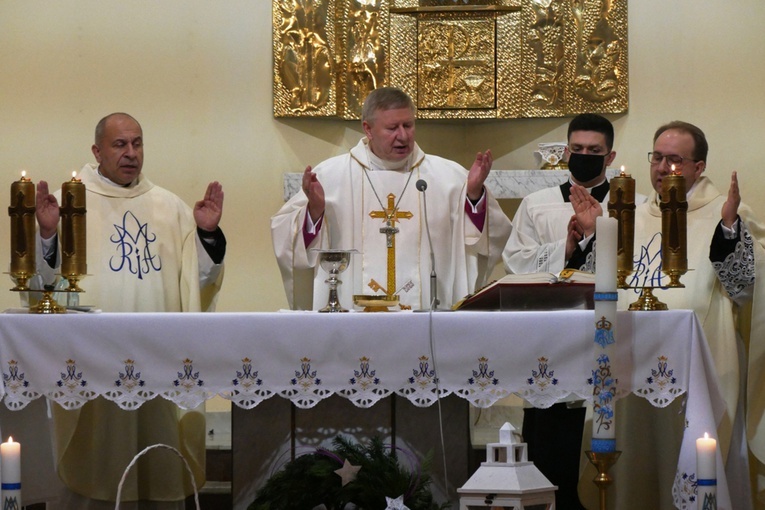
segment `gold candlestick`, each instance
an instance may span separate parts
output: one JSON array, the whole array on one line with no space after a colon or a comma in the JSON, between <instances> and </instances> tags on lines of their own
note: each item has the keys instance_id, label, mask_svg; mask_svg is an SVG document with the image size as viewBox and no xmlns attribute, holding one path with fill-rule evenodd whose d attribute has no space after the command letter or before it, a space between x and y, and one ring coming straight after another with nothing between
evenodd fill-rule
<instances>
[{"instance_id":1,"label":"gold candlestick","mask_svg":"<svg viewBox=\"0 0 765 510\"><path fill-rule=\"evenodd\" d=\"M78 285L78 281L87 273L86 250L86 200L85 185L77 179L74 172L71 180L63 183L61 192L62 204L60 208L61 220L61 237L62 257L61 274L70 282L67 291L82 292Z\"/></svg>"},{"instance_id":2,"label":"gold candlestick","mask_svg":"<svg viewBox=\"0 0 765 510\"><path fill-rule=\"evenodd\" d=\"M598 475L592 480L599 489L600 510L607 510L606 498L608 487L613 483L613 479L608 473L609 469L615 464L622 452L621 451L607 452L603 452L585 451L590 462L595 466L598 471Z\"/></svg>"},{"instance_id":3,"label":"gold candlestick","mask_svg":"<svg viewBox=\"0 0 765 510\"><path fill-rule=\"evenodd\" d=\"M688 204L686 198L686 185L684 176L674 171L662 179L662 187L660 208L662 212L662 271L670 277L669 287L685 287L678 278L687 272L687 214Z\"/></svg>"},{"instance_id":4,"label":"gold candlestick","mask_svg":"<svg viewBox=\"0 0 765 510\"><path fill-rule=\"evenodd\" d=\"M611 179L608 207L609 215L618 220L617 257L617 287L622 288L627 288L626 278L633 270L634 233L635 229L635 180L622 169L619 176Z\"/></svg>"},{"instance_id":5,"label":"gold candlestick","mask_svg":"<svg viewBox=\"0 0 765 510\"><path fill-rule=\"evenodd\" d=\"M10 273L16 282L16 286L11 290L18 291L28 291L27 281L36 273L35 228L35 186L23 171L20 180L12 183L11 188L11 205L8 210L11 221L11 256Z\"/></svg>"}]
</instances>

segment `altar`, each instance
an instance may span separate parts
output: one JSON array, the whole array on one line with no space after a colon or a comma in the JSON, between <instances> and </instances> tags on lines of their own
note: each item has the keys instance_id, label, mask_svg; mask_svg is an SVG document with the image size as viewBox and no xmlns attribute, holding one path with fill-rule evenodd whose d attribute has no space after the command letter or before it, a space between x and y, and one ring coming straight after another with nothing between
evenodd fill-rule
<instances>
[{"instance_id":1,"label":"altar","mask_svg":"<svg viewBox=\"0 0 765 510\"><path fill-rule=\"evenodd\" d=\"M367 408L393 395L418 407L430 407L449 395L485 409L508 395L518 394L536 407L547 407L573 396L589 400L592 391L588 381L593 361L592 311L540 312L460 312L365 314L321 314L313 312L184 314L71 314L56 316L6 314L0 322L0 364L3 374L2 400L10 410L20 410L36 399L46 398L73 409L100 395L130 411L152 398L167 398L186 410L219 394L240 408L258 411L282 398L300 409L310 409L333 395L354 407ZM690 488L683 474L695 472L695 439L707 432L714 433L723 407L712 361L700 326L693 312L680 310L664 312L618 312L617 358L612 365L619 378L619 397L632 393L649 401L654 407L665 407L679 397L687 398L686 416L694 417L684 432L674 490L677 499L689 505ZM723 461L717 453L718 507L730 508ZM249 487L238 487L234 479L235 508L246 508ZM437 427L422 431L438 441ZM266 459L276 466L280 459Z\"/></svg>"}]
</instances>

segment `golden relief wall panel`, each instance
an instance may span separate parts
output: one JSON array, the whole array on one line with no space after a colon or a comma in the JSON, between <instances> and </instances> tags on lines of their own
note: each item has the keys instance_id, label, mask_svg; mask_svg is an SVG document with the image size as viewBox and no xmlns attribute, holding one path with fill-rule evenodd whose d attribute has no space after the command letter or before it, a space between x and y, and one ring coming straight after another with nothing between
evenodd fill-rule
<instances>
[{"instance_id":1,"label":"golden relief wall panel","mask_svg":"<svg viewBox=\"0 0 765 510\"><path fill-rule=\"evenodd\" d=\"M273 0L274 72L274 114L278 117L312 116L358 119L364 98L374 87L396 85L410 94L417 105L419 118L443 119L553 117L586 112L616 113L628 110L627 0Z\"/></svg>"}]
</instances>

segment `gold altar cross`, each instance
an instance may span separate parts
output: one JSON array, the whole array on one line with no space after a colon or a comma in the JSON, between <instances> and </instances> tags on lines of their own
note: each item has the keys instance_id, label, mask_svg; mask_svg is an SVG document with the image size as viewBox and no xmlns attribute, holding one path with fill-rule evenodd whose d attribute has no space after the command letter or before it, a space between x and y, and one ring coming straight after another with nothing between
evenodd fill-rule
<instances>
[{"instance_id":1,"label":"gold altar cross","mask_svg":"<svg viewBox=\"0 0 765 510\"><path fill-rule=\"evenodd\" d=\"M385 226L380 228L380 233L386 234L387 248L387 286L386 295L390 296L396 292L395 242L395 234L400 231L395 226L396 221L403 219L412 219L413 213L406 211L397 211L395 204L395 195L391 193L387 197L388 201L387 208L381 211L370 211L370 218L380 218L385 219Z\"/></svg>"}]
</instances>

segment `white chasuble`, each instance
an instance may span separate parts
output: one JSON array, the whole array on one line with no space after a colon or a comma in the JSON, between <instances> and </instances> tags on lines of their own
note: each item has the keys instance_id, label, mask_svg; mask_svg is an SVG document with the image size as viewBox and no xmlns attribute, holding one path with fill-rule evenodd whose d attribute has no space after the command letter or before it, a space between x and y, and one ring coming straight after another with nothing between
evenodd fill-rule
<instances>
[{"instance_id":1,"label":"white chasuble","mask_svg":"<svg viewBox=\"0 0 765 510\"><path fill-rule=\"evenodd\" d=\"M291 309L319 309L326 305L328 297L327 273L318 268L316 249L355 249L361 253L352 257L349 268L338 276L343 283L337 288L340 301L345 308L353 308L353 294L386 294L382 290L374 291L368 286L372 279L389 292L399 291L401 303L416 309L427 308L430 303L430 255L425 224L423 194L414 187L418 179L427 181L427 205L438 280L438 296L442 307L447 307L484 284L498 261L511 229L510 222L490 193L486 191L486 217L483 231L477 229L465 212L467 170L454 162L424 153L417 146L404 166L396 170L378 168L370 160L365 138L347 154L329 159L316 166L314 171L325 192L326 206L318 237L307 248L302 237L308 199L302 191L290 199L271 220L274 247ZM395 220L395 249L396 289L387 289L387 270L388 250L385 235L379 231L385 224L384 218L370 218L370 213L382 210L380 200L388 210L388 194L393 194L398 213L411 213L411 218Z\"/></svg>"},{"instance_id":2,"label":"white chasuble","mask_svg":"<svg viewBox=\"0 0 765 510\"><path fill-rule=\"evenodd\" d=\"M729 255L723 269L716 270L710 259L710 246L715 230L721 219L721 208L727 197L717 190L708 178L702 176L697 181L688 199L687 232L688 271L680 279L685 288L654 289L654 295L671 309L693 309L703 328L714 362L717 376L726 405L726 412L718 426L718 444L722 452L722 458L734 463L746 463L746 455L736 451L732 438L739 442L743 441L743 422L741 399L748 397L749 446L760 459L765 455L763 426L758 426L763 416L763 368L765 364L765 313L763 306L765 287L765 229L753 216L750 208L742 204L738 211L743 224L741 237L742 241L735 252ZM636 207L634 257L634 273L627 278L628 285L657 287L667 285L670 279L661 272L661 213L655 191L646 203ZM725 288L736 288L736 279L753 280L753 299L746 303L738 303L739 299L731 298ZM740 270L746 266L740 250L745 243L750 245L755 257L755 264L743 275ZM624 309L638 298L639 290L620 290L619 307ZM745 359L748 346L749 396L742 395L740 389L747 368L739 361ZM747 335L741 325L751 320L751 334ZM686 421L693 420L693 416L686 416ZM734 449L728 457L729 446ZM728 481L735 487L729 474ZM757 383L756 388L752 384L753 378Z\"/></svg>"},{"instance_id":3,"label":"white chasuble","mask_svg":"<svg viewBox=\"0 0 765 510\"><path fill-rule=\"evenodd\" d=\"M212 309L222 276L222 270L201 298L196 229L191 208L170 192L154 185L142 175L132 187L113 186L100 176L96 165L86 165L79 175L86 187L88 276L79 283L85 292L80 296L80 302L111 312L198 312ZM204 416L192 411L181 419L176 405L159 396L135 410L125 411L103 398L98 398L75 410L65 410L57 404L53 406L59 475L71 491L98 500L114 500L122 473L136 454L147 446L158 443L167 444L181 451L194 471L197 487L204 483L205 457ZM141 458L127 479L122 494L122 501L144 500L163 501L181 500L193 492L185 469L174 455L151 454ZM124 359L130 359L130 345L111 347L124 351ZM41 270L52 272L43 259L39 259ZM104 331L104 342L109 342L109 331Z\"/></svg>"}]
</instances>

